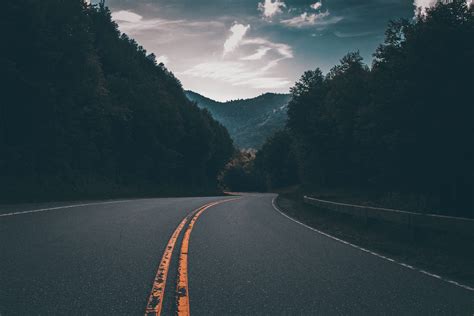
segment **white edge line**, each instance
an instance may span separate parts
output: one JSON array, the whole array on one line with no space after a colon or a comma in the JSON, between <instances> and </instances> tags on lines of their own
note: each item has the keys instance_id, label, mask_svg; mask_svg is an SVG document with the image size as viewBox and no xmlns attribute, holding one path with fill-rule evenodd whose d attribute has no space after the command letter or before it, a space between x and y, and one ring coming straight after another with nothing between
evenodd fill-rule
<instances>
[{"instance_id":1,"label":"white edge line","mask_svg":"<svg viewBox=\"0 0 474 316\"><path fill-rule=\"evenodd\" d=\"M289 219L294 222L299 224L311 230L334 240L350 246L357 249L365 252L382 259L396 264L401 266L421 273L429 276L446 282L456 286L470 291L474 291L474 288L440 276L415 267L407 264L379 254L338 238L314 228L303 223L289 216L279 209L279 207L275 204L276 196L272 200L272 205L275 210L283 216Z\"/></svg>"},{"instance_id":2,"label":"white edge line","mask_svg":"<svg viewBox=\"0 0 474 316\"><path fill-rule=\"evenodd\" d=\"M18 215L33 213L48 211L52 210L65 209L79 207L98 205L108 204L121 203L133 201L137 200L133 200L129 199L131 200L122 200L114 201L100 202L81 204L68 205L55 207L38 209L24 211L12 212L8 213L0 214L0 217L4 217Z\"/></svg>"},{"instance_id":3,"label":"white edge line","mask_svg":"<svg viewBox=\"0 0 474 316\"><path fill-rule=\"evenodd\" d=\"M38 209L22 211L6 213L0 214L0 217L4 217L18 215L34 213L54 210L63 209L73 208L77 207L92 206L97 205L112 204L128 202L140 200L149 200L154 198L144 198L142 199L138 199L118 200L112 201L98 202L79 204L61 206L55 207Z\"/></svg>"}]
</instances>

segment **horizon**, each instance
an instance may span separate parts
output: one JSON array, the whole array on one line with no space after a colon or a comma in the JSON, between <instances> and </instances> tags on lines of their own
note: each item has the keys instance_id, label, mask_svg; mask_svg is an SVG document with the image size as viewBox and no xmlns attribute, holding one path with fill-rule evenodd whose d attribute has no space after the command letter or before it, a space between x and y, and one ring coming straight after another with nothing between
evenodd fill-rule
<instances>
[{"instance_id":1,"label":"horizon","mask_svg":"<svg viewBox=\"0 0 474 316\"><path fill-rule=\"evenodd\" d=\"M0 315L100 315L108 312L120 315L381 315L474 315L474 146L474 105L470 92L474 75L474 0L134 0L51 0L47 1L7 1L3 8L6 49L0 50L4 80L0 120L0 233L2 259L0 263Z\"/></svg>"},{"instance_id":2,"label":"horizon","mask_svg":"<svg viewBox=\"0 0 474 316\"><path fill-rule=\"evenodd\" d=\"M228 103L237 101L246 100L255 99L267 94L280 95L291 95L291 93L268 92L264 92L260 94L253 97L243 98L232 99L224 101L221 101L213 99L207 96L195 91L183 88L183 89L185 93L190 92L196 94L197 94L202 97L209 99L218 103Z\"/></svg>"},{"instance_id":3,"label":"horizon","mask_svg":"<svg viewBox=\"0 0 474 316\"><path fill-rule=\"evenodd\" d=\"M247 0L222 3L221 1L208 0L197 3L178 0L171 3L164 1L145 1L107 0L107 4L120 31L133 38L150 53L155 53L158 63L162 62L181 81L184 90L191 90L216 101L223 102L239 99L254 98L265 93L287 93L305 70L320 68L326 74L345 54L358 50L366 63L370 66L376 47L383 42L385 29L390 20L400 18L413 18L416 7L424 8L434 5L433 1L421 0L410 1L396 0L391 1L373 0L362 3L356 1L350 2L339 0L330 1L274 0Z\"/></svg>"}]
</instances>

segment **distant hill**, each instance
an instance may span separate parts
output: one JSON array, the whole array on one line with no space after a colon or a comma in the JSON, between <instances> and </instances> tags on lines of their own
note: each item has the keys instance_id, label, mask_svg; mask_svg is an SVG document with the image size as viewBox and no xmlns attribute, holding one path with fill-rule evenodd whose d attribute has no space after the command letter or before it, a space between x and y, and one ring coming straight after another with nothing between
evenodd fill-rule
<instances>
[{"instance_id":1,"label":"distant hill","mask_svg":"<svg viewBox=\"0 0 474 316\"><path fill-rule=\"evenodd\" d=\"M219 102L203 96L193 91L185 91L186 96L192 101L196 102L199 107L208 109L216 120L220 122L227 128L237 147L242 148L253 148L258 149L265 142L266 138L272 135L278 130L284 127L287 117L287 104L290 99L290 94L284 94L266 93L254 98L224 102Z\"/></svg>"}]
</instances>

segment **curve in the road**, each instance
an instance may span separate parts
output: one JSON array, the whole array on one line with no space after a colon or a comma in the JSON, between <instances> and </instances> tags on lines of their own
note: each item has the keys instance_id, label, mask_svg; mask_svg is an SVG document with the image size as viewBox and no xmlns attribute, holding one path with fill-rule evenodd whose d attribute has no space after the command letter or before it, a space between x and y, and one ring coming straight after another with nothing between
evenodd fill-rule
<instances>
[{"instance_id":1,"label":"curve in the road","mask_svg":"<svg viewBox=\"0 0 474 316\"><path fill-rule=\"evenodd\" d=\"M351 243L321 231L305 224L289 216L279 209L275 202L276 197L272 199L272 205L274 209L282 215L290 220L324 236L349 246L370 254L377 257L382 259L399 265L404 267L443 281L464 289L474 292L474 288L469 286L447 278L438 275L402 262L396 260L364 248Z\"/></svg>"},{"instance_id":2,"label":"curve in the road","mask_svg":"<svg viewBox=\"0 0 474 316\"><path fill-rule=\"evenodd\" d=\"M145 315L161 315L166 286L166 282L174 248L181 232L186 225L188 219L192 217L185 232L182 242L179 259L177 293L177 314L181 316L186 316L190 315L188 277L188 254L190 235L195 223L201 214L206 210L216 205L238 199L234 198L208 203L198 208L187 215L180 223L173 233L165 249L153 284L152 291L149 297L145 313Z\"/></svg>"},{"instance_id":3,"label":"curve in the road","mask_svg":"<svg viewBox=\"0 0 474 316\"><path fill-rule=\"evenodd\" d=\"M166 247L163 255L156 275L154 281L151 294L150 295L146 309L145 315L155 314L153 315L160 315L161 313L167 277L172 255L175 245L180 233L184 227L189 217L189 215L183 219L175 230L168 243Z\"/></svg>"}]
</instances>

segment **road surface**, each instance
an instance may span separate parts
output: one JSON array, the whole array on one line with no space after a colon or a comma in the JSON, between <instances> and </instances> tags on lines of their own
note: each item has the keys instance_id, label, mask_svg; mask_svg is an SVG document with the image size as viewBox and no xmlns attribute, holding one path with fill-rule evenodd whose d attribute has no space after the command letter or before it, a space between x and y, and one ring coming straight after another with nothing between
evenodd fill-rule
<instances>
[{"instance_id":1,"label":"road surface","mask_svg":"<svg viewBox=\"0 0 474 316\"><path fill-rule=\"evenodd\" d=\"M100 202L80 202L0 207L0 315L101 314L137 315L152 314L159 308L162 315L189 312L194 315L455 315L474 315L474 292L382 259L324 236L282 216L272 205L273 194L254 194L237 197L166 198Z\"/></svg>"}]
</instances>

